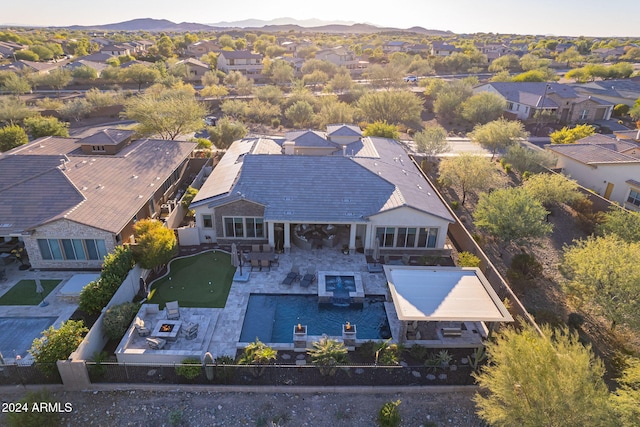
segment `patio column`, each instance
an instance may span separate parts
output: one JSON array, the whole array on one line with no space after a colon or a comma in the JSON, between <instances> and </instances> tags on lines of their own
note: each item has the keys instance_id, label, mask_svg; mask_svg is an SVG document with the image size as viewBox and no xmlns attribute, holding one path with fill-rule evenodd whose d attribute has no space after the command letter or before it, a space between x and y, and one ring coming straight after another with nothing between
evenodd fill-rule
<instances>
[{"instance_id":1,"label":"patio column","mask_svg":"<svg viewBox=\"0 0 640 427\"><path fill-rule=\"evenodd\" d=\"M286 222L284 224L284 252L289 254L291 246L290 229L290 223Z\"/></svg>"},{"instance_id":2,"label":"patio column","mask_svg":"<svg viewBox=\"0 0 640 427\"><path fill-rule=\"evenodd\" d=\"M274 227L274 223L273 222L269 222L267 223L268 231L268 240L270 247L275 248L275 240L274 236L275 234Z\"/></svg>"},{"instance_id":3,"label":"patio column","mask_svg":"<svg viewBox=\"0 0 640 427\"><path fill-rule=\"evenodd\" d=\"M349 253L353 254L354 252L355 254L356 246L356 238L357 224L353 223L350 226L349 250Z\"/></svg>"}]
</instances>

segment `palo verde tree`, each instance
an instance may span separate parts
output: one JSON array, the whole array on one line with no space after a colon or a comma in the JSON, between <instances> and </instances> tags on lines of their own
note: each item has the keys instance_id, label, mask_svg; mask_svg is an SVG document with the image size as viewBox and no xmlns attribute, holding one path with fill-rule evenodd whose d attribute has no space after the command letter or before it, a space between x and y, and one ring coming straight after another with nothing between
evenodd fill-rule
<instances>
[{"instance_id":1,"label":"palo verde tree","mask_svg":"<svg viewBox=\"0 0 640 427\"><path fill-rule=\"evenodd\" d=\"M499 189L491 192L481 194L473 215L475 225L502 241L503 247L511 243L519 244L528 242L533 239L543 237L552 231L553 225L545 221L548 212L535 197L524 189L520 188L513 188Z\"/></svg>"},{"instance_id":2,"label":"palo verde tree","mask_svg":"<svg viewBox=\"0 0 640 427\"><path fill-rule=\"evenodd\" d=\"M68 123L59 121L58 119L54 117L32 116L25 119L23 123L27 131L33 140L45 136L50 136L69 137L68 129L69 125Z\"/></svg>"},{"instance_id":3,"label":"palo verde tree","mask_svg":"<svg viewBox=\"0 0 640 427\"><path fill-rule=\"evenodd\" d=\"M421 114L423 110L422 101L416 94L408 91L382 91L380 92L371 92L364 95L357 101L356 105L362 113L364 119L370 122L381 121L386 121L393 124L405 123L410 124L419 123Z\"/></svg>"},{"instance_id":4,"label":"palo verde tree","mask_svg":"<svg viewBox=\"0 0 640 427\"><path fill-rule=\"evenodd\" d=\"M577 182L568 178L564 175L552 173L541 173L530 176L523 184L523 188L536 198L539 202L548 207L552 205L556 205L564 203L570 204L586 197L579 191Z\"/></svg>"},{"instance_id":5,"label":"palo verde tree","mask_svg":"<svg viewBox=\"0 0 640 427\"><path fill-rule=\"evenodd\" d=\"M434 126L429 126L414 135L414 139L419 153L424 153L431 161L439 154L445 153L450 151L451 147L447 140L447 132L442 126L436 125Z\"/></svg>"},{"instance_id":6,"label":"palo verde tree","mask_svg":"<svg viewBox=\"0 0 640 427\"><path fill-rule=\"evenodd\" d=\"M18 125L7 125L9 126L0 127L0 152L4 152L25 144L28 143L28 137L26 133L22 127Z\"/></svg>"},{"instance_id":7,"label":"palo verde tree","mask_svg":"<svg viewBox=\"0 0 640 427\"><path fill-rule=\"evenodd\" d=\"M574 128L564 127L562 129L555 131L550 134L551 144L569 144L574 143L579 140L595 133L595 127L586 124L576 125Z\"/></svg>"},{"instance_id":8,"label":"palo verde tree","mask_svg":"<svg viewBox=\"0 0 640 427\"><path fill-rule=\"evenodd\" d=\"M459 156L446 158L441 161L439 168L440 174L439 181L442 185L451 186L460 191L462 198L461 203L464 204L469 193L475 193L479 191L486 191L501 184L502 180L495 166L486 157L469 153L463 153Z\"/></svg>"},{"instance_id":9,"label":"palo verde tree","mask_svg":"<svg viewBox=\"0 0 640 427\"><path fill-rule=\"evenodd\" d=\"M614 235L628 243L636 242L640 242L640 213L630 211L615 205L610 207L609 211L605 213L600 224L596 225L596 231L598 235Z\"/></svg>"},{"instance_id":10,"label":"palo verde tree","mask_svg":"<svg viewBox=\"0 0 640 427\"><path fill-rule=\"evenodd\" d=\"M393 139L399 139L399 131L397 126L393 124L390 124L385 121L377 121L366 126L363 132L363 136L370 136L386 138Z\"/></svg>"},{"instance_id":11,"label":"palo verde tree","mask_svg":"<svg viewBox=\"0 0 640 427\"><path fill-rule=\"evenodd\" d=\"M473 374L484 393L477 393L474 398L480 417L490 425L504 427L517 425L527 427L550 426L615 426L607 388L603 380L605 370L602 362L595 357L589 346L583 346L576 334L569 333L566 329L554 331L547 327L543 327L541 336L532 326L526 326L520 331L510 328L504 329L486 344L489 361L478 373Z\"/></svg>"},{"instance_id":12,"label":"palo verde tree","mask_svg":"<svg viewBox=\"0 0 640 427\"><path fill-rule=\"evenodd\" d=\"M612 330L619 322L633 328L640 328L640 301L637 297L640 292L640 269L636 267L640 264L640 242L625 242L613 234L598 237L591 237L576 242L570 246L565 246L561 266L561 271L568 280L563 284L567 293L580 303L587 304L606 317L611 323Z\"/></svg>"},{"instance_id":13,"label":"palo verde tree","mask_svg":"<svg viewBox=\"0 0 640 427\"><path fill-rule=\"evenodd\" d=\"M167 264L174 255L177 247L177 240L173 231L165 226L162 222L154 219L144 219L137 222L134 226L134 235L136 240L136 244L133 248L134 259L144 268L157 271L162 267Z\"/></svg>"},{"instance_id":14,"label":"palo verde tree","mask_svg":"<svg viewBox=\"0 0 640 427\"><path fill-rule=\"evenodd\" d=\"M225 116L218 120L216 126L208 127L209 139L218 149L225 150L235 141L244 137L247 133L247 129L241 122L232 120L230 117Z\"/></svg>"},{"instance_id":15,"label":"palo verde tree","mask_svg":"<svg viewBox=\"0 0 640 427\"><path fill-rule=\"evenodd\" d=\"M620 387L611 395L611 402L621 427L635 427L640 417L640 359L628 357L626 365L620 378L616 379Z\"/></svg>"},{"instance_id":16,"label":"palo verde tree","mask_svg":"<svg viewBox=\"0 0 640 427\"><path fill-rule=\"evenodd\" d=\"M525 138L529 135L524 129L523 123L516 121L512 121L501 118L482 125L475 126L473 131L469 135L472 141L479 144L485 148L491 151L493 158L498 150L503 150L513 144L516 140Z\"/></svg>"}]
</instances>

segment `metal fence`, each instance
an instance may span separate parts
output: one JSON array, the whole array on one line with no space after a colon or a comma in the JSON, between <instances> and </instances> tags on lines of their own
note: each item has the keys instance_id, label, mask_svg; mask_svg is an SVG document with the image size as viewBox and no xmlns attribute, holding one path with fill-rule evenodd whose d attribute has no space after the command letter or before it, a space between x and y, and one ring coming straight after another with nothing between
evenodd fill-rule
<instances>
[{"instance_id":1,"label":"metal fence","mask_svg":"<svg viewBox=\"0 0 640 427\"><path fill-rule=\"evenodd\" d=\"M0 365L0 385L17 385L40 384L63 384L55 363L50 364L37 364L30 365L8 364Z\"/></svg>"},{"instance_id":2,"label":"metal fence","mask_svg":"<svg viewBox=\"0 0 640 427\"><path fill-rule=\"evenodd\" d=\"M344 365L332 367L323 367L311 365L229 365L133 364L104 363L86 362L90 380L95 383L128 383L250 385L349 386L474 385L474 380L471 374L473 370L469 365L460 365L444 367L414 366ZM190 379L180 374L190 370Z\"/></svg>"}]
</instances>

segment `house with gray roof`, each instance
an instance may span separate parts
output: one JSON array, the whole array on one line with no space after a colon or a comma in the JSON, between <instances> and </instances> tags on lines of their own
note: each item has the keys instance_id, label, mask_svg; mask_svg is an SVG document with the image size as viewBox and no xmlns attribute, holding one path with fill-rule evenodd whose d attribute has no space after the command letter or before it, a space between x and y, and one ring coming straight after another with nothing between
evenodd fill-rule
<instances>
[{"instance_id":1,"label":"house with gray roof","mask_svg":"<svg viewBox=\"0 0 640 427\"><path fill-rule=\"evenodd\" d=\"M223 51L220 52L217 61L217 65L218 69L226 73L233 71L238 71L246 75L257 75L262 72L263 64L262 65L263 55L244 50L245 51Z\"/></svg>"},{"instance_id":2,"label":"house with gray roof","mask_svg":"<svg viewBox=\"0 0 640 427\"><path fill-rule=\"evenodd\" d=\"M190 206L195 212L199 243L240 244L267 243L286 252L293 246L309 249L315 246L344 247L351 251L372 249L377 238L381 247L388 251L427 252L444 248L448 225L454 220L449 210L398 142L390 139L362 136L357 125L328 125L327 132L311 131L294 131L279 139L247 138L233 143L204 184Z\"/></svg>"},{"instance_id":3,"label":"house with gray roof","mask_svg":"<svg viewBox=\"0 0 640 427\"><path fill-rule=\"evenodd\" d=\"M41 268L97 269L101 267L103 257L118 245L132 240L133 224L139 219L159 216L161 206L173 197L183 178L191 175L189 161L196 143L146 139L132 141L132 131L108 129L83 139L55 137L45 137L0 154L0 196L4 202L0 206L0 237L9 238L18 237L23 241L32 267Z\"/></svg>"},{"instance_id":4,"label":"house with gray roof","mask_svg":"<svg viewBox=\"0 0 640 427\"><path fill-rule=\"evenodd\" d=\"M605 100L614 104L625 104L632 108L636 100L640 98L640 77L632 77L634 78L622 79L599 80L591 82L571 84L572 86L579 94L596 97Z\"/></svg>"},{"instance_id":5,"label":"house with gray roof","mask_svg":"<svg viewBox=\"0 0 640 427\"><path fill-rule=\"evenodd\" d=\"M640 211L640 144L622 139L618 139L603 135L595 134L582 139L573 144L556 144L544 146L558 158L556 167L561 169L563 173L576 180L579 184L596 192L605 198L616 202L632 210Z\"/></svg>"},{"instance_id":6,"label":"house with gray roof","mask_svg":"<svg viewBox=\"0 0 640 427\"><path fill-rule=\"evenodd\" d=\"M562 123L575 123L594 122L600 120L609 120L613 111L614 104L594 96L580 94L572 86L553 82L492 82L474 87L474 93L487 92L496 94L504 98L508 104L503 115L507 118L525 121L534 120L536 112L550 112L556 120Z\"/></svg>"}]
</instances>

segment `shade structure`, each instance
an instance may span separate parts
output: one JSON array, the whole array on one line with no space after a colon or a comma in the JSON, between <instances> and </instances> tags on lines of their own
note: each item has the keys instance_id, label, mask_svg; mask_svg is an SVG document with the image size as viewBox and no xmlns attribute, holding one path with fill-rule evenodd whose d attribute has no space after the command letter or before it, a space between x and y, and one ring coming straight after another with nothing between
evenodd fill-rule
<instances>
[{"instance_id":1,"label":"shade structure","mask_svg":"<svg viewBox=\"0 0 640 427\"><path fill-rule=\"evenodd\" d=\"M379 261L380 255L380 241L378 237L375 238L373 250L372 257L376 263Z\"/></svg>"}]
</instances>

